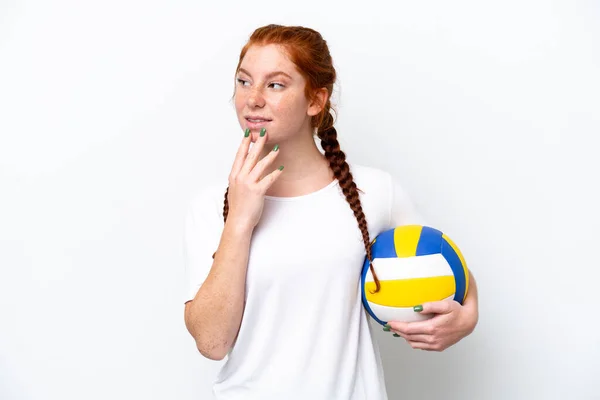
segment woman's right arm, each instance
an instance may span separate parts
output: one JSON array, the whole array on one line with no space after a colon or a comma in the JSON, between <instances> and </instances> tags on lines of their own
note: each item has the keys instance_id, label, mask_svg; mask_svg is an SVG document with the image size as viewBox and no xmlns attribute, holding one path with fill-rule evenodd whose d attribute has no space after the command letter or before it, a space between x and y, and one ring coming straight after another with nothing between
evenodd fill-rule
<instances>
[{"instance_id":1,"label":"woman's right arm","mask_svg":"<svg viewBox=\"0 0 600 400\"><path fill-rule=\"evenodd\" d=\"M210 359L217 360L224 358L233 344L240 326L244 309L246 276L252 232L260 219L264 203L264 195L268 189L282 173L280 168L266 174L270 166L278 154L277 147L258 161L267 138L265 133L257 141L250 152L250 136L244 138L238 150L229 178L228 202L229 210L210 271L193 299L185 304L185 323L189 332L193 337L201 354Z\"/></svg>"},{"instance_id":2,"label":"woman's right arm","mask_svg":"<svg viewBox=\"0 0 600 400\"><path fill-rule=\"evenodd\" d=\"M245 282L252 228L236 225L227 221L224 227L220 242L209 274L192 301L186 303L185 312L185 322L188 330L195 340L198 349L202 355L210 359L217 360L223 359L231 347L239 329L244 308L245 290Z\"/></svg>"}]
</instances>

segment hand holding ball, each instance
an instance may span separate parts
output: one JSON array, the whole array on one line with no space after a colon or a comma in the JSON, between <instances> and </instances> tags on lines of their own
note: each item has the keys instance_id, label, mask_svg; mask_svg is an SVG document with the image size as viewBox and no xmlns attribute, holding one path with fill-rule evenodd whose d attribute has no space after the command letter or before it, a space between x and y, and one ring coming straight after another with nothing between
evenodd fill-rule
<instances>
[{"instance_id":1,"label":"hand holding ball","mask_svg":"<svg viewBox=\"0 0 600 400\"><path fill-rule=\"evenodd\" d=\"M418 225L406 225L396 227L383 232L376 237L371 247L373 268L380 284L379 291L371 271L368 258L365 258L361 276L361 287L363 304L369 314L383 326L389 321L400 321L409 322L432 318L414 311L413 307L427 302L453 299L462 305L468 290L468 270L464 259L459 249L448 236L434 228Z\"/></svg>"}]
</instances>

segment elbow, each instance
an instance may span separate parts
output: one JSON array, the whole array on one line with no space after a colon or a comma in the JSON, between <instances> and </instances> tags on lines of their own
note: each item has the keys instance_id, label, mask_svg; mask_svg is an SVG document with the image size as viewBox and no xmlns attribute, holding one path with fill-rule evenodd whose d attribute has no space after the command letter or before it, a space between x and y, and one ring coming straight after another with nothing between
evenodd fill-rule
<instances>
[{"instance_id":1,"label":"elbow","mask_svg":"<svg viewBox=\"0 0 600 400\"><path fill-rule=\"evenodd\" d=\"M228 352L228 348L225 346L207 346L206 344L198 343L197 341L196 345L198 350L202 356L208 359L215 361L219 361L224 359Z\"/></svg>"},{"instance_id":2,"label":"elbow","mask_svg":"<svg viewBox=\"0 0 600 400\"><path fill-rule=\"evenodd\" d=\"M222 335L213 335L205 329L198 329L198 321L192 315L191 301L186 303L185 314L185 324L188 331L193 338L196 345L197 349L203 357L211 360L218 361L222 360L229 352L231 344L227 337Z\"/></svg>"}]
</instances>

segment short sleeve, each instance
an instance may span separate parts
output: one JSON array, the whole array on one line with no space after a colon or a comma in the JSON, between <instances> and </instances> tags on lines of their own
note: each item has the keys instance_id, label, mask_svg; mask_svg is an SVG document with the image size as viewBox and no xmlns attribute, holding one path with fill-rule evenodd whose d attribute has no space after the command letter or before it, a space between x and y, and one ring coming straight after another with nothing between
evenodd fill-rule
<instances>
[{"instance_id":1,"label":"short sleeve","mask_svg":"<svg viewBox=\"0 0 600 400\"><path fill-rule=\"evenodd\" d=\"M213 260L212 256L218 247L224 224L222 217L222 203L218 205L216 194L209 190L204 190L197 193L192 200L185 215L184 226L183 244L184 266L184 302L194 299L199 289L210 272Z\"/></svg>"},{"instance_id":2,"label":"short sleeve","mask_svg":"<svg viewBox=\"0 0 600 400\"><path fill-rule=\"evenodd\" d=\"M390 221L389 226L394 227L404 225L426 225L426 221L419 211L411 198L398 179L390 175Z\"/></svg>"}]
</instances>

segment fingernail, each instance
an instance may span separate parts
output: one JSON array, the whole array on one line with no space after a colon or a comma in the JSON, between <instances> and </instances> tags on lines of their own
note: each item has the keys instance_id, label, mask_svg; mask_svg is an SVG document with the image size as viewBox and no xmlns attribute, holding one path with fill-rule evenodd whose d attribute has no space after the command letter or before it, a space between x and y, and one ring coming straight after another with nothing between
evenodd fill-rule
<instances>
[{"instance_id":1,"label":"fingernail","mask_svg":"<svg viewBox=\"0 0 600 400\"><path fill-rule=\"evenodd\" d=\"M279 149L279 145L277 144L276 144L273 149L273 151L277 151Z\"/></svg>"},{"instance_id":2,"label":"fingernail","mask_svg":"<svg viewBox=\"0 0 600 400\"><path fill-rule=\"evenodd\" d=\"M395 337L399 337L401 336L395 333L392 335Z\"/></svg>"},{"instance_id":3,"label":"fingernail","mask_svg":"<svg viewBox=\"0 0 600 400\"><path fill-rule=\"evenodd\" d=\"M423 311L423 309L422 305L418 305L413 308L415 312L419 312Z\"/></svg>"},{"instance_id":4,"label":"fingernail","mask_svg":"<svg viewBox=\"0 0 600 400\"><path fill-rule=\"evenodd\" d=\"M278 168L281 172L283 170L284 166L281 166Z\"/></svg>"},{"instance_id":5,"label":"fingernail","mask_svg":"<svg viewBox=\"0 0 600 400\"><path fill-rule=\"evenodd\" d=\"M265 135L266 131L265 127L264 129L263 127L260 132L260 137L263 137Z\"/></svg>"},{"instance_id":6,"label":"fingernail","mask_svg":"<svg viewBox=\"0 0 600 400\"><path fill-rule=\"evenodd\" d=\"M389 324L385 324L385 326L383 328L384 331L390 331L391 327Z\"/></svg>"},{"instance_id":7,"label":"fingernail","mask_svg":"<svg viewBox=\"0 0 600 400\"><path fill-rule=\"evenodd\" d=\"M247 137L248 137L250 133L250 129L248 128L246 128L244 136Z\"/></svg>"}]
</instances>

